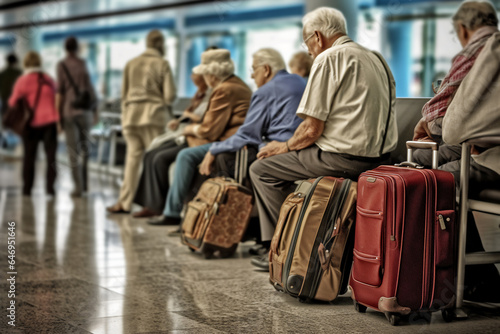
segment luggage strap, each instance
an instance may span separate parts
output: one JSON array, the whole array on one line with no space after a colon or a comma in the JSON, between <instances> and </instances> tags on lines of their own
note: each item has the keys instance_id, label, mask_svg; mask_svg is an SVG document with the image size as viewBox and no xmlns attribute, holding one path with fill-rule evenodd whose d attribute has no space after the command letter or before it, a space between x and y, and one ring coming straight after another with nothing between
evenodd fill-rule
<instances>
[{"instance_id":1,"label":"luggage strap","mask_svg":"<svg viewBox=\"0 0 500 334\"><path fill-rule=\"evenodd\" d=\"M39 104L42 86L47 83L43 77L42 71L41 73L40 71L38 78L38 87L34 105L32 109L28 111L30 111L30 113L34 115ZM29 108L29 103L28 106Z\"/></svg>"},{"instance_id":2,"label":"luggage strap","mask_svg":"<svg viewBox=\"0 0 500 334\"><path fill-rule=\"evenodd\" d=\"M73 88L76 94L76 95L80 95L80 92L71 75L68 69L64 63L65 62L61 62L61 64L66 75L70 82L70 84Z\"/></svg>"},{"instance_id":3,"label":"luggage strap","mask_svg":"<svg viewBox=\"0 0 500 334\"><path fill-rule=\"evenodd\" d=\"M247 174L248 154L248 150L246 146L245 146L236 152L235 165L235 180L242 186Z\"/></svg>"}]
</instances>

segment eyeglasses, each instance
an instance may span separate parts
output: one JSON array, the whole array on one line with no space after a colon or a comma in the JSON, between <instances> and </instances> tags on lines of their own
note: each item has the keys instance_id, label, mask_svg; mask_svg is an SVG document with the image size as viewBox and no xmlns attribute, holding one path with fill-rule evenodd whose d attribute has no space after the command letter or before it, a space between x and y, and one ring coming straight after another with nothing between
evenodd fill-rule
<instances>
[{"instance_id":1,"label":"eyeglasses","mask_svg":"<svg viewBox=\"0 0 500 334\"><path fill-rule=\"evenodd\" d=\"M308 43L306 42L316 34L313 33L305 39L301 45L303 49L305 49L307 52L309 48L308 47L306 43Z\"/></svg>"}]
</instances>

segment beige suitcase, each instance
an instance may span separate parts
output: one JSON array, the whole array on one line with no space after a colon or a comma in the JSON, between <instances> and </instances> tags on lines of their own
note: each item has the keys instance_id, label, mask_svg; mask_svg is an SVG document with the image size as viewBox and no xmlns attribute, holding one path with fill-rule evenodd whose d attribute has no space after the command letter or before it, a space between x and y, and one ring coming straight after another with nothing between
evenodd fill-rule
<instances>
[{"instance_id":1,"label":"beige suitcase","mask_svg":"<svg viewBox=\"0 0 500 334\"><path fill-rule=\"evenodd\" d=\"M270 281L277 290L286 292L302 301L320 300L331 302L340 294L345 294L347 288L352 261L357 184L350 180L331 177L322 177L306 181L298 186L296 191L288 196L281 208L279 219L271 244L269 257L270 263Z\"/></svg>"},{"instance_id":2,"label":"beige suitcase","mask_svg":"<svg viewBox=\"0 0 500 334\"><path fill-rule=\"evenodd\" d=\"M181 228L181 236L183 243L187 245L194 251L201 251L205 258L218 257L229 257L233 255L246 230L253 207L253 198L252 191L241 184L246 174L238 167L242 165L246 166L246 149L238 152L236 167L237 171L236 176L240 182L230 178L220 177L208 179L203 183L194 199L188 203L187 210Z\"/></svg>"}]
</instances>

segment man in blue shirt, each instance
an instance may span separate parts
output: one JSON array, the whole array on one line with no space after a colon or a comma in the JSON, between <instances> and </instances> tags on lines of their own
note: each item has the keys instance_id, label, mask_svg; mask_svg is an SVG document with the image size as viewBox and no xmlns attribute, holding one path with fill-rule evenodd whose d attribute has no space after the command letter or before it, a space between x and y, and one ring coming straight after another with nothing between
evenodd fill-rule
<instances>
[{"instance_id":1,"label":"man in blue shirt","mask_svg":"<svg viewBox=\"0 0 500 334\"><path fill-rule=\"evenodd\" d=\"M251 104L244 123L234 135L222 142L217 142L196 147L184 149L177 155L174 180L168 194L163 218L149 223L157 225L175 225L180 223L180 215L184 200L188 194L190 186L196 172L196 167L201 161L200 172L205 175L209 175L216 155L227 152L235 152L246 146L264 146L263 142L274 141L284 142L290 138L302 120L295 114L306 85L303 79L299 75L290 74L285 70L286 66L284 61L280 54L274 49L266 48L258 51L253 55L252 76L258 88L252 96ZM257 149L249 151L249 161L256 160ZM234 155L228 155L229 159L234 159Z\"/></svg>"}]
</instances>

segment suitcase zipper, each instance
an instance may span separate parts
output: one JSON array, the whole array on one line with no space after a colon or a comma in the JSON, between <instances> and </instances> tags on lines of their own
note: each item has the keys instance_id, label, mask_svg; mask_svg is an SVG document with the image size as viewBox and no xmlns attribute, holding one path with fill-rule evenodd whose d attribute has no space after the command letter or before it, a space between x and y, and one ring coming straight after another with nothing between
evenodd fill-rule
<instances>
[{"instance_id":1,"label":"suitcase zipper","mask_svg":"<svg viewBox=\"0 0 500 334\"><path fill-rule=\"evenodd\" d=\"M328 227L322 242L328 255L337 239L333 234L335 230L341 226L336 227L336 222L349 192L352 181L346 178L342 183L342 185L337 196L333 196L329 201L328 205L333 208L329 210L327 217L326 224L321 224L318 233L321 237L324 228ZM304 279L306 283L303 288L307 294L307 297L313 299L316 295L323 272L321 266L320 259L317 253L319 245L318 239L317 238L313 250L313 254L315 253L316 257L312 271L307 271L313 273L313 276L311 280ZM335 201L335 205L331 205L333 201ZM307 282L311 282L309 288ZM327 257L329 261L331 255Z\"/></svg>"},{"instance_id":2,"label":"suitcase zipper","mask_svg":"<svg viewBox=\"0 0 500 334\"><path fill-rule=\"evenodd\" d=\"M308 205L316 187L323 177L320 177L315 180L310 189L308 194L305 196L302 208L290 243L291 246L288 252L284 267L283 269L282 282L284 289L287 293L291 293L288 290L287 285L291 264L293 259L293 255L295 251L296 243L300 231L303 218Z\"/></svg>"}]
</instances>

